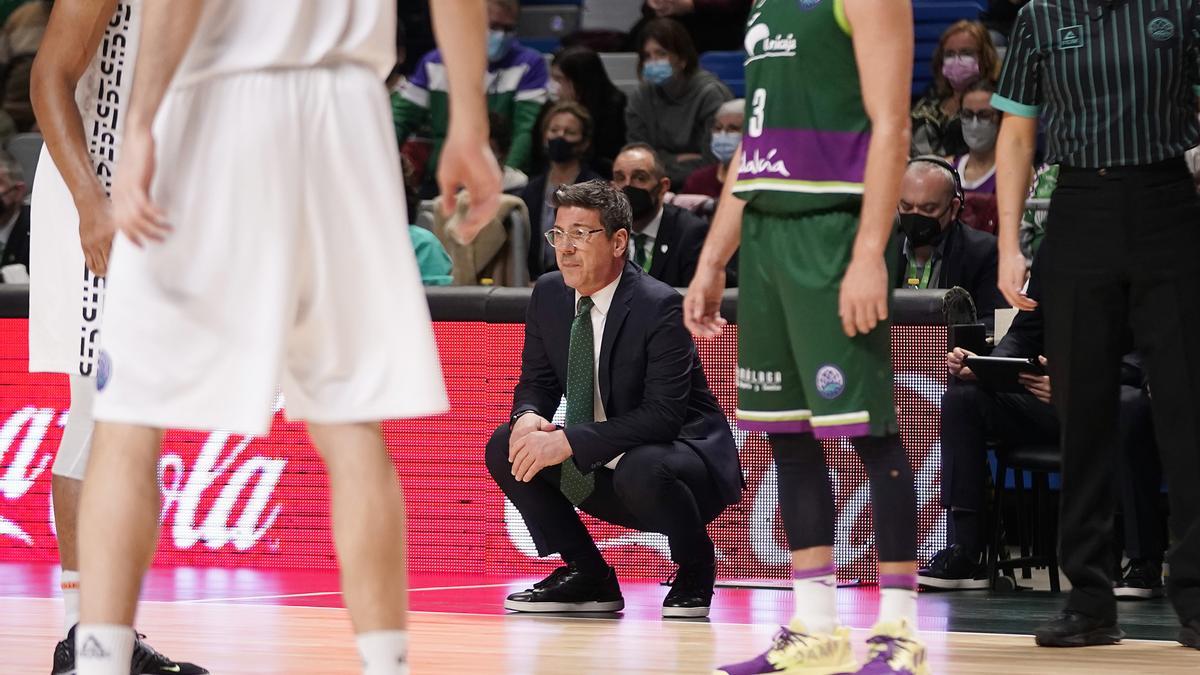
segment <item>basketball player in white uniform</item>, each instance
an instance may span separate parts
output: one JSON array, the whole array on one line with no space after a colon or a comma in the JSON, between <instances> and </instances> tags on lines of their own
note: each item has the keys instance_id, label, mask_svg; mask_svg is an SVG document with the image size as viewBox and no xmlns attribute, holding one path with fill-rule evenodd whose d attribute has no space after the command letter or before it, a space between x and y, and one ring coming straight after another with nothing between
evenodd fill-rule
<instances>
[{"instance_id":1,"label":"basketball player in white uniform","mask_svg":"<svg viewBox=\"0 0 1200 675\"><path fill-rule=\"evenodd\" d=\"M33 258L30 298L30 372L63 372L70 378L71 408L53 468L52 486L64 605L64 638L55 648L52 674L75 673L73 628L79 617L79 579L76 550L78 499L92 437L94 381L107 260L113 232L108 197L129 94L137 48L140 0L57 0L33 68L32 98L45 142L33 189L31 254ZM174 662L135 640L137 673L197 675L208 672L191 664Z\"/></svg>"},{"instance_id":2,"label":"basketball player in white uniform","mask_svg":"<svg viewBox=\"0 0 1200 675\"><path fill-rule=\"evenodd\" d=\"M154 550L158 496L153 480L162 428L224 429L248 435L268 431L276 385L282 385L288 417L305 420L330 474L335 541L342 570L342 590L368 675L407 673L406 586L402 495L380 431L379 420L439 413L447 407L428 311L407 231L399 161L384 81L395 60L396 0L144 0L139 63L112 200L117 230L109 273L103 351L98 364L95 439L81 501L80 546L82 617L76 636L78 675L123 675L128 665L138 590ZM488 145L483 80L486 29L484 0L439 0L431 4L445 59L453 114L438 178L450 203L459 184L468 188L475 204L459 238L470 242L499 202L499 171Z\"/></svg>"}]
</instances>

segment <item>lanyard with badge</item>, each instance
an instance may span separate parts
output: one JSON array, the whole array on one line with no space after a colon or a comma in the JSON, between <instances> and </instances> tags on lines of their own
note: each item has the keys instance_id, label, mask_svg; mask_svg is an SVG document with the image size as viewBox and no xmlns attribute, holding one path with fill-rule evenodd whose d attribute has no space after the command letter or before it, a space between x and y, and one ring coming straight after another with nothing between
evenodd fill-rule
<instances>
[{"instance_id":1,"label":"lanyard with badge","mask_svg":"<svg viewBox=\"0 0 1200 675\"><path fill-rule=\"evenodd\" d=\"M908 263L906 284L909 289L924 289L928 288L930 282L933 265L932 256L919 271L916 263L911 260Z\"/></svg>"}]
</instances>

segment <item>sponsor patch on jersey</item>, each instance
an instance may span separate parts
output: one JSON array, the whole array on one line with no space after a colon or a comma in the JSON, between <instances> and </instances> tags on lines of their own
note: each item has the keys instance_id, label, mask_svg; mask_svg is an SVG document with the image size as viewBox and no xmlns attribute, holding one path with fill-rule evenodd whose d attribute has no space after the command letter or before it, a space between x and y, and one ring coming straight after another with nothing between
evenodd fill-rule
<instances>
[{"instance_id":1,"label":"sponsor patch on jersey","mask_svg":"<svg viewBox=\"0 0 1200 675\"><path fill-rule=\"evenodd\" d=\"M835 365L829 364L819 368L816 374L816 387L819 394L826 399L834 399L840 396L844 392L846 383L843 371Z\"/></svg>"},{"instance_id":2,"label":"sponsor patch on jersey","mask_svg":"<svg viewBox=\"0 0 1200 675\"><path fill-rule=\"evenodd\" d=\"M1063 27L1058 30L1058 48L1061 50L1076 49L1082 47L1084 42L1084 34L1082 25L1077 24L1071 26Z\"/></svg>"},{"instance_id":3,"label":"sponsor patch on jersey","mask_svg":"<svg viewBox=\"0 0 1200 675\"><path fill-rule=\"evenodd\" d=\"M96 378L98 391L103 391L111 379L112 369L112 365L111 358L107 351L101 350L97 364L97 373Z\"/></svg>"}]
</instances>

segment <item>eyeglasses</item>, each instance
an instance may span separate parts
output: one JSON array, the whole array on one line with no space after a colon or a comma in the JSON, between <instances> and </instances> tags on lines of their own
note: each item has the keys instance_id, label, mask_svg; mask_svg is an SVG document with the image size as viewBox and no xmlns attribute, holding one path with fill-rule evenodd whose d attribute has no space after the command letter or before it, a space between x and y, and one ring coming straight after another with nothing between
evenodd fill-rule
<instances>
[{"instance_id":1,"label":"eyeglasses","mask_svg":"<svg viewBox=\"0 0 1200 675\"><path fill-rule=\"evenodd\" d=\"M547 241L554 249L572 247L576 247L588 241L593 234L604 231L604 227L590 230L579 228L569 232L556 228L547 231L544 236Z\"/></svg>"},{"instance_id":2,"label":"eyeglasses","mask_svg":"<svg viewBox=\"0 0 1200 675\"><path fill-rule=\"evenodd\" d=\"M990 122L996 120L996 112L990 109L986 110L973 111L968 109L962 109L959 114L960 120L968 122L977 121L986 122Z\"/></svg>"}]
</instances>

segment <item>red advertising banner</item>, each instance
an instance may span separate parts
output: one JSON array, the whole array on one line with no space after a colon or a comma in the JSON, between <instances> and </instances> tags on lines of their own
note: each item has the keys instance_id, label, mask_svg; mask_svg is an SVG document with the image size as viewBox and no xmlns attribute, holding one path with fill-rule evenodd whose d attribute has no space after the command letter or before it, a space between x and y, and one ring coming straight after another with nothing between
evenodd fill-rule
<instances>
[{"instance_id":1,"label":"red advertising banner","mask_svg":"<svg viewBox=\"0 0 1200 675\"><path fill-rule=\"evenodd\" d=\"M483 447L494 429L507 420L512 390L519 375L522 325L441 322L434 325L453 411L430 419L386 422L385 436L405 490L409 513L409 557L412 570L480 574L538 574L554 563L538 559L520 516L490 480L483 462ZM163 495L162 531L156 565L334 568L336 562L330 529L326 474L300 423L287 422L279 410L268 436L251 438L222 433L168 432L157 471ZM55 561L57 557L50 493L51 466L70 407L66 376L27 373L27 320L0 319L0 561ZM926 557L942 546L945 520L939 505L940 456L938 406L945 383L945 328L932 326L894 326L893 337L897 401L904 441L917 478L920 556ZM717 546L721 578L788 578L789 557L779 520L774 471L765 438L733 427L748 485L740 503L731 507L709 527ZM876 572L868 487L862 467L848 442L837 441L825 444L838 507L836 558L841 579L872 581ZM627 577L662 576L672 569L664 536L627 530L584 517L606 557ZM731 420L736 398L736 327L717 340L698 344L710 384Z\"/></svg>"}]
</instances>

